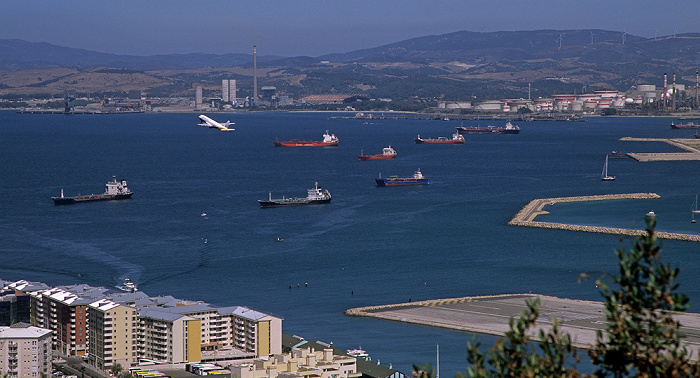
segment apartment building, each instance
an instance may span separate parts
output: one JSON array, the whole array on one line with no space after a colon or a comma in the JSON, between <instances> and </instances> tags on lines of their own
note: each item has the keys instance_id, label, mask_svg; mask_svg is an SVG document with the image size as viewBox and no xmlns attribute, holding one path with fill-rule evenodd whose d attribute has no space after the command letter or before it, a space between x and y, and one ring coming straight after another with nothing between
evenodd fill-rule
<instances>
[{"instance_id":1,"label":"apartment building","mask_svg":"<svg viewBox=\"0 0 700 378\"><path fill-rule=\"evenodd\" d=\"M173 363L193 362L201 360L202 341L201 332L201 320L193 317L159 309L148 308L139 310L140 325L138 338L141 344L141 357L155 361Z\"/></svg>"},{"instance_id":2,"label":"apartment building","mask_svg":"<svg viewBox=\"0 0 700 378\"><path fill-rule=\"evenodd\" d=\"M9 326L4 326L0 327L0 375L10 377L39 377L43 374L48 375L51 371L51 358L52 354L51 337L52 332L50 330L32 326L29 324L20 322Z\"/></svg>"},{"instance_id":3,"label":"apartment building","mask_svg":"<svg viewBox=\"0 0 700 378\"><path fill-rule=\"evenodd\" d=\"M83 297L60 288L51 289L31 292L30 311L30 318L33 325L53 331L53 349L67 355L84 355L87 351L88 338L87 327L87 307L95 298Z\"/></svg>"},{"instance_id":4,"label":"apartment building","mask_svg":"<svg viewBox=\"0 0 700 378\"><path fill-rule=\"evenodd\" d=\"M137 335L138 323L137 312L135 308L118 304L108 299L102 299L88 305L88 320L89 340L88 347L89 351L88 360L91 365L103 370L108 371L116 362L126 369L138 362L139 354Z\"/></svg>"},{"instance_id":5,"label":"apartment building","mask_svg":"<svg viewBox=\"0 0 700 378\"><path fill-rule=\"evenodd\" d=\"M225 348L234 348L246 352L254 353L256 357L282 353L281 341L282 335L282 319L274 316L253 310L243 306L236 306L219 308L203 303L187 305L181 305L170 309L172 312L190 316L201 320L202 332L202 347L206 350L213 350Z\"/></svg>"}]
</instances>

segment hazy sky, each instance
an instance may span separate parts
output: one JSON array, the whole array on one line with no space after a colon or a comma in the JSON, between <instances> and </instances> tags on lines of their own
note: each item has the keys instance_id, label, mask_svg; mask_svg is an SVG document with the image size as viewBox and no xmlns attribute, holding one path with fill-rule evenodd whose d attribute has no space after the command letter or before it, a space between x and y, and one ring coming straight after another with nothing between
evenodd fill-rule
<instances>
[{"instance_id":1,"label":"hazy sky","mask_svg":"<svg viewBox=\"0 0 700 378\"><path fill-rule=\"evenodd\" d=\"M677 33L700 32L700 1L696 0L444 0L277 0L231 0L225 1L197 0L103 1L99 0L23 1L0 0L0 39L20 39L111 53L141 55L200 52L207 53L250 53L255 43L261 55L312 56L378 46L420 36L441 34L464 30L480 32L549 29L607 29L645 37L670 35Z\"/></svg>"}]
</instances>

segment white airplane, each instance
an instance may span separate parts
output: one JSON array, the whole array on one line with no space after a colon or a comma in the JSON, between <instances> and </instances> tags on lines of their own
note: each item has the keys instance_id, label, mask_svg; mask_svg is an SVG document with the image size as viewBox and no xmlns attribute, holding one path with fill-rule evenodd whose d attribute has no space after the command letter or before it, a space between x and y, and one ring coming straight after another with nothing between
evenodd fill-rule
<instances>
[{"instance_id":1,"label":"white airplane","mask_svg":"<svg viewBox=\"0 0 700 378\"><path fill-rule=\"evenodd\" d=\"M230 128L228 128L228 126L235 123L228 121L222 124L204 115L199 115L199 118L201 121L198 125L203 127L216 128L222 131L232 131L236 129Z\"/></svg>"}]
</instances>

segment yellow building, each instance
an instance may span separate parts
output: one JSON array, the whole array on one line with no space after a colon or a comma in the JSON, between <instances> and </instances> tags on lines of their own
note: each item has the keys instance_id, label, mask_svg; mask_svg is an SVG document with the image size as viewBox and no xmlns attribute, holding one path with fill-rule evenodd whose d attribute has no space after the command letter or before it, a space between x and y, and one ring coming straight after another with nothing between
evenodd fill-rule
<instances>
[{"instance_id":1,"label":"yellow building","mask_svg":"<svg viewBox=\"0 0 700 378\"><path fill-rule=\"evenodd\" d=\"M195 362L201 360L202 339L201 320L190 316L157 309L139 309L139 316L141 320L140 329L142 333L139 337L142 341L142 350L141 357L160 362L174 363Z\"/></svg>"},{"instance_id":2,"label":"yellow building","mask_svg":"<svg viewBox=\"0 0 700 378\"><path fill-rule=\"evenodd\" d=\"M118 363L125 369L138 362L137 328L138 324L137 313L135 308L119 304L107 299L102 299L88 305L89 342L88 347L89 352L88 360L91 365L108 372L112 365Z\"/></svg>"}]
</instances>

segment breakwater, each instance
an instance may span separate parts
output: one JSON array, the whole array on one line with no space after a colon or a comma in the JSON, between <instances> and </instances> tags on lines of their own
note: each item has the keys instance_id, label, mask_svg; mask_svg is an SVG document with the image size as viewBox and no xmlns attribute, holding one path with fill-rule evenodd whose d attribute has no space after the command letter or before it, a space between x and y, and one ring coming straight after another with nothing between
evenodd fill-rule
<instances>
[{"instance_id":1,"label":"breakwater","mask_svg":"<svg viewBox=\"0 0 700 378\"><path fill-rule=\"evenodd\" d=\"M627 155L639 162L662 161L693 161L700 160L700 139L676 138L671 139L665 138L644 138L624 137L619 140L621 141L640 142L660 142L668 144L687 152L667 153L628 153Z\"/></svg>"},{"instance_id":2,"label":"breakwater","mask_svg":"<svg viewBox=\"0 0 700 378\"><path fill-rule=\"evenodd\" d=\"M593 226L547 222L539 222L534 219L539 215L550 213L543 208L547 205L553 205L557 203L613 200L626 199L656 199L661 197L655 193L629 193L627 194L615 194L586 196L564 197L537 199L533 200L520 210L508 223L509 225L531 227L568 230L569 231L588 232L609 234L631 236L638 236L644 234L645 230L626 229L622 228ZM700 242L700 235L665 232L656 231L655 235L659 238L696 242Z\"/></svg>"}]
</instances>

